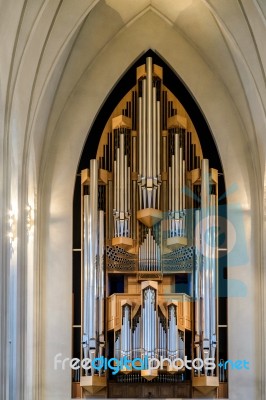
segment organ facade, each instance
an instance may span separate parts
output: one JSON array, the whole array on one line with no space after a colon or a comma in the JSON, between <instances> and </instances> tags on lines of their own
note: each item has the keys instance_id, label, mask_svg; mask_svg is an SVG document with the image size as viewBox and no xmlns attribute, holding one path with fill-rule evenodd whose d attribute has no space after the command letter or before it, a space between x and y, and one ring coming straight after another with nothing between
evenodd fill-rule
<instances>
[{"instance_id":1,"label":"organ facade","mask_svg":"<svg viewBox=\"0 0 266 400\"><path fill-rule=\"evenodd\" d=\"M101 135L96 157L88 161L88 168L81 170L81 229L82 235L81 254L81 328L80 359L91 359L91 367L87 370L81 367L79 379L74 379L83 397L216 397L224 397L221 388L224 382L219 382L218 309L218 187L218 170L211 167L208 158L204 158L198 135L188 114L176 97L163 83L163 68L153 62L152 57L147 57L145 63L136 69L136 84L116 106ZM127 366L120 365L119 371L114 374L107 364L101 362L112 359L115 367L122 360L128 360ZM191 368L187 367L186 360L194 361ZM207 368L211 359L216 368Z\"/></svg>"}]
</instances>

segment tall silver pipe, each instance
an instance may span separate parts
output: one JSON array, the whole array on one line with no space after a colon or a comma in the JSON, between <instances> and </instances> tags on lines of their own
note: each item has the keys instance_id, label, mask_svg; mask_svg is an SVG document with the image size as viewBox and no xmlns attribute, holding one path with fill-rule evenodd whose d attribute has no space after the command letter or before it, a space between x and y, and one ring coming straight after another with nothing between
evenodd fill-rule
<instances>
[{"instance_id":1,"label":"tall silver pipe","mask_svg":"<svg viewBox=\"0 0 266 400\"><path fill-rule=\"evenodd\" d=\"M84 257L83 266L84 270L83 274L84 276L83 280L84 288L83 286L84 296L84 307L83 324L84 336L83 340L84 344L84 357L88 357L89 336L90 324L89 314L88 312L91 308L91 300L90 285L91 287L90 280L90 259L89 244L91 240L90 233L91 233L90 222L90 202L89 195L85 195L84 198Z\"/></svg>"},{"instance_id":2,"label":"tall silver pipe","mask_svg":"<svg viewBox=\"0 0 266 400\"><path fill-rule=\"evenodd\" d=\"M210 233L211 237L210 246L210 300L211 318L210 322L211 326L210 325L211 341L211 357L214 358L215 356L217 339L216 338L216 251L217 247L216 238L216 196L211 194L210 199Z\"/></svg>"},{"instance_id":3,"label":"tall silver pipe","mask_svg":"<svg viewBox=\"0 0 266 400\"><path fill-rule=\"evenodd\" d=\"M142 82L142 176L143 176L147 177L146 162L147 164L146 151L146 138L147 134L146 127L146 79L143 79Z\"/></svg>"},{"instance_id":4,"label":"tall silver pipe","mask_svg":"<svg viewBox=\"0 0 266 400\"><path fill-rule=\"evenodd\" d=\"M176 133L174 136L174 145L175 151L174 158L172 155L172 166L174 169L174 179L174 183L172 182L174 194L174 199L173 197L172 203L174 206L174 210L172 210L176 213L179 213L180 207L180 181L179 170L180 166L179 155L180 157L179 148L180 147L179 140L179 134Z\"/></svg>"},{"instance_id":5,"label":"tall silver pipe","mask_svg":"<svg viewBox=\"0 0 266 400\"><path fill-rule=\"evenodd\" d=\"M127 212L128 210L128 188L129 184L128 177L127 157L127 155L125 155L124 158L124 211Z\"/></svg>"},{"instance_id":6,"label":"tall silver pipe","mask_svg":"<svg viewBox=\"0 0 266 400\"><path fill-rule=\"evenodd\" d=\"M118 208L117 207L117 162L115 159L113 166L114 170L113 175L114 173L114 209L116 212Z\"/></svg>"},{"instance_id":7,"label":"tall silver pipe","mask_svg":"<svg viewBox=\"0 0 266 400\"><path fill-rule=\"evenodd\" d=\"M121 350L122 356L129 356L129 355L131 351L131 308L127 303L126 305L122 307L122 314L123 312L122 318L122 322L121 333L122 343Z\"/></svg>"},{"instance_id":8,"label":"tall silver pipe","mask_svg":"<svg viewBox=\"0 0 266 400\"><path fill-rule=\"evenodd\" d=\"M94 309L90 310L91 316L91 323L90 321L91 331L90 329L91 338L96 338L96 314L93 310L95 309L96 297L96 289L97 285L96 278L97 263L98 243L98 188L98 161L94 159L90 161L90 199L91 221L91 229L90 252L91 255L90 260L91 287L93 292L92 299L93 300L91 305Z\"/></svg>"},{"instance_id":9,"label":"tall silver pipe","mask_svg":"<svg viewBox=\"0 0 266 400\"><path fill-rule=\"evenodd\" d=\"M183 162L182 157L183 151L182 147L180 147L179 152L179 181L180 187L179 191L180 201L180 210L183 211Z\"/></svg>"},{"instance_id":10,"label":"tall silver pipe","mask_svg":"<svg viewBox=\"0 0 266 400\"><path fill-rule=\"evenodd\" d=\"M202 266L203 270L202 272L203 304L202 322L203 334L203 346L204 356L209 357L210 343L210 293L209 286L210 282L209 259L209 242L210 244L209 235L209 212L210 206L209 183L209 161L206 159L202 159L202 167L201 198L201 232L202 254L202 258L203 262Z\"/></svg>"},{"instance_id":11,"label":"tall silver pipe","mask_svg":"<svg viewBox=\"0 0 266 400\"><path fill-rule=\"evenodd\" d=\"M176 155L172 155L172 179L171 186L172 184L171 193L172 197L171 200L172 208L174 205L174 209L171 210L174 211L175 215L179 210L179 192L177 191L179 187L179 184L177 187L177 178L178 172L177 168ZM176 176L176 172L177 170L177 174Z\"/></svg>"},{"instance_id":12,"label":"tall silver pipe","mask_svg":"<svg viewBox=\"0 0 266 400\"><path fill-rule=\"evenodd\" d=\"M135 180L132 183L132 215L136 215L136 204L137 200L136 196L137 188L137 184ZM132 227L133 239L136 239L137 235L137 220L136 218L132 218Z\"/></svg>"},{"instance_id":13,"label":"tall silver pipe","mask_svg":"<svg viewBox=\"0 0 266 400\"><path fill-rule=\"evenodd\" d=\"M104 342L104 211L100 210L99 213L99 278L98 282L99 298L99 326L98 328L100 344Z\"/></svg>"},{"instance_id":14,"label":"tall silver pipe","mask_svg":"<svg viewBox=\"0 0 266 400\"><path fill-rule=\"evenodd\" d=\"M160 162L161 154L161 146L160 142L161 128L161 116L160 105L160 101L157 101L157 126L156 124L157 130L157 158L157 175L159 176L161 172ZM159 205L158 206L159 208Z\"/></svg>"},{"instance_id":15,"label":"tall silver pipe","mask_svg":"<svg viewBox=\"0 0 266 400\"><path fill-rule=\"evenodd\" d=\"M113 210L115 209L114 205L112 201L113 189L113 182L110 180L109 179L107 189L108 187L108 205L109 209L108 216L109 221L108 222L108 239L111 239L113 236L114 234L116 237L115 231L113 234L113 228L115 225L113 222ZM114 193L115 195L115 192Z\"/></svg>"},{"instance_id":16,"label":"tall silver pipe","mask_svg":"<svg viewBox=\"0 0 266 400\"><path fill-rule=\"evenodd\" d=\"M169 211L172 211L172 198L171 194L172 184L171 185L172 179L172 169L173 168L169 167L169 173L168 171L169 178L168 193ZM167 230L169 233L171 237L172 235L172 217L170 213L169 212L168 225Z\"/></svg>"},{"instance_id":17,"label":"tall silver pipe","mask_svg":"<svg viewBox=\"0 0 266 400\"><path fill-rule=\"evenodd\" d=\"M183 209L186 209L186 163L184 159L183 162L183 167L182 169L183 173L182 180L183 184L182 182L183 194L183 202L182 200L183 205Z\"/></svg>"},{"instance_id":18,"label":"tall silver pipe","mask_svg":"<svg viewBox=\"0 0 266 400\"><path fill-rule=\"evenodd\" d=\"M146 313L147 315L147 308L144 306L146 306L145 291L143 294L144 302L143 300L142 317L142 324L143 328L142 330L143 338L142 336L143 348L144 354L146 357L147 353L147 318Z\"/></svg>"},{"instance_id":19,"label":"tall silver pipe","mask_svg":"<svg viewBox=\"0 0 266 400\"><path fill-rule=\"evenodd\" d=\"M147 91L147 173L146 177L152 177L152 59L151 57L147 57L146 61Z\"/></svg>"},{"instance_id":20,"label":"tall silver pipe","mask_svg":"<svg viewBox=\"0 0 266 400\"><path fill-rule=\"evenodd\" d=\"M154 178L157 174L157 162L158 164L157 155L157 117L156 113L157 113L156 91L156 87L153 87L152 90L152 102L153 106L152 119L152 143L153 147L152 160L152 175Z\"/></svg>"},{"instance_id":21,"label":"tall silver pipe","mask_svg":"<svg viewBox=\"0 0 266 400\"><path fill-rule=\"evenodd\" d=\"M142 116L143 108L142 97L139 97L138 102L138 111L139 115L138 134L139 160L138 158L139 164L139 172L140 176L143 176L143 168L142 164L143 160L143 133L144 135L143 128L143 123ZM136 171L135 169L134 172Z\"/></svg>"},{"instance_id":22,"label":"tall silver pipe","mask_svg":"<svg viewBox=\"0 0 266 400\"><path fill-rule=\"evenodd\" d=\"M127 184L128 188L127 203L127 211L130 212L131 212L131 176L130 167L128 167L127 172ZM128 235L130 238L131 234L131 222L130 215L128 215ZM132 213L131 214L132 216Z\"/></svg>"},{"instance_id":23,"label":"tall silver pipe","mask_svg":"<svg viewBox=\"0 0 266 400\"><path fill-rule=\"evenodd\" d=\"M194 282L194 286L195 308L195 322L194 326L195 332L195 344L196 358L200 358L200 334L201 330L200 321L200 260L201 262L200 252L201 248L200 247L200 210L196 210L195 213L195 259Z\"/></svg>"},{"instance_id":24,"label":"tall silver pipe","mask_svg":"<svg viewBox=\"0 0 266 400\"><path fill-rule=\"evenodd\" d=\"M120 167L121 169L120 162L120 151L118 147L117 149L116 166L116 207L117 205L116 211L119 211L120 207ZM118 231L118 236L120 236L119 232Z\"/></svg>"},{"instance_id":25,"label":"tall silver pipe","mask_svg":"<svg viewBox=\"0 0 266 400\"><path fill-rule=\"evenodd\" d=\"M119 167L120 175L120 210L123 214L125 210L124 196L125 192L125 179L124 172L125 174L124 167L124 134L120 134L120 147L119 145L120 153L120 163Z\"/></svg>"},{"instance_id":26,"label":"tall silver pipe","mask_svg":"<svg viewBox=\"0 0 266 400\"><path fill-rule=\"evenodd\" d=\"M90 161L90 195L85 200L85 213L87 221L85 225L84 238L84 274L88 278L84 280L84 294L85 298L84 315L84 334L83 339L84 355L88 355L91 359L95 358L97 345L97 317L98 313L94 311L97 309L97 283L96 279L98 247L98 164L96 159ZM94 370L92 369L90 374L94 375Z\"/></svg>"}]
</instances>

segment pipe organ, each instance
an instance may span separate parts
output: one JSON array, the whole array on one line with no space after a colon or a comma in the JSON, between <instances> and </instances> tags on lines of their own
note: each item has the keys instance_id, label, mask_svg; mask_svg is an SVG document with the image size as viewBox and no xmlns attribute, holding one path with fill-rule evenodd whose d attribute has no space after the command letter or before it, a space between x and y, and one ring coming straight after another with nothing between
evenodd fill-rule
<instances>
[{"instance_id":1,"label":"pipe organ","mask_svg":"<svg viewBox=\"0 0 266 400\"><path fill-rule=\"evenodd\" d=\"M160 382L179 382L188 380L195 393L215 393L218 386L217 369L209 371L203 366L198 370L186 371L184 367L175 369L169 366L169 361L179 360L179 367L185 357L217 360L217 241L216 237L217 217L218 171L209 167L209 160L204 158L196 131L188 115L180 103L163 84L163 70L148 57L145 64L137 68L135 85L114 110L101 136L96 158L91 160L88 169L82 170L83 259L82 330L83 336L82 345L83 357L93 360L102 357L120 359L126 356L129 361L129 368L122 368L115 377L108 369L92 368L82 373L81 382L84 392L94 394L114 382ZM157 359L164 358L162 369L153 368L155 361L140 370L132 360ZM178 292L177 276L186 277L188 284L185 292Z\"/></svg>"}]
</instances>

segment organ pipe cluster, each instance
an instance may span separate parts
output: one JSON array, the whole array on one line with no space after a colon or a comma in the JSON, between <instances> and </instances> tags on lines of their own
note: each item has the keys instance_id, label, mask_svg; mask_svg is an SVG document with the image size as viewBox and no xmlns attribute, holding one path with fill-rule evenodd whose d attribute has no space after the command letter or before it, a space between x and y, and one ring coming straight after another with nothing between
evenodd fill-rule
<instances>
[{"instance_id":1,"label":"organ pipe cluster","mask_svg":"<svg viewBox=\"0 0 266 400\"><path fill-rule=\"evenodd\" d=\"M160 271L161 269L161 248L160 244L157 243L151 232L151 229L148 229L148 232L143 241L139 247L139 270L142 271Z\"/></svg>"},{"instance_id":2,"label":"organ pipe cluster","mask_svg":"<svg viewBox=\"0 0 266 400\"><path fill-rule=\"evenodd\" d=\"M184 357L184 353L183 340L180 332L178 328L178 306L177 302L169 304L167 308L167 319L162 313L157 303L157 290L155 281L150 286L148 282L143 282L142 297L142 305L136 316L131 319L132 311L132 307L127 303L122 306L122 311L121 330L116 332L115 341L115 354L118 359L126 355L129 359L148 357L148 358L159 357L161 356L172 360L179 357Z\"/></svg>"},{"instance_id":3,"label":"organ pipe cluster","mask_svg":"<svg viewBox=\"0 0 266 400\"><path fill-rule=\"evenodd\" d=\"M160 208L160 195L161 173L161 124L160 120L161 110L160 100L157 100L158 96L157 89L155 82L153 79L152 60L149 56L146 61L146 77L142 77L141 86L142 90L138 100L139 122L138 128L139 134L139 166L138 170L139 198L140 196L139 203L140 209L151 208Z\"/></svg>"},{"instance_id":4,"label":"organ pipe cluster","mask_svg":"<svg viewBox=\"0 0 266 400\"><path fill-rule=\"evenodd\" d=\"M83 295L84 299L83 312L83 348L84 356L93 359L104 354L105 340L104 302L105 262L105 245L123 247L123 259L130 254L130 261L134 256L138 268L131 271L141 283L141 292L134 306L125 296L121 304L121 320L118 327L114 328L114 357L119 358L125 356L129 358L148 357L184 358L185 354L185 335L179 326L179 303L169 300L163 305L158 303L158 287L161 283L164 274L163 255L173 253L173 259L178 259L174 251L188 245L194 247L193 289L195 299L193 332L195 357L203 358L216 357L216 274L217 244L216 240L217 210L217 189L212 180L208 160L201 161L184 121L172 106L168 106L166 93L162 85L162 77L155 73L150 56L138 77L137 84L132 96L132 107L127 103L126 111L116 119L102 153L100 166L106 171L106 180L100 184L106 186L106 190L101 190L101 204L99 200L99 182L100 171L96 160L90 160L88 194L84 194L84 220ZM198 196L197 201L187 196L187 187L191 187L191 192ZM154 280L157 272L159 282ZM95 375L93 368L89 374ZM195 212L188 213L189 208Z\"/></svg>"},{"instance_id":5,"label":"organ pipe cluster","mask_svg":"<svg viewBox=\"0 0 266 400\"><path fill-rule=\"evenodd\" d=\"M179 132L175 130L171 137L173 144L173 154L170 154L169 178L169 214L168 237L181 237L185 236L186 232L186 222L185 218L186 214L186 198L185 194L186 186L186 164L183 158L184 149L182 145L180 145L180 137Z\"/></svg>"},{"instance_id":6,"label":"organ pipe cluster","mask_svg":"<svg viewBox=\"0 0 266 400\"><path fill-rule=\"evenodd\" d=\"M113 164L114 184L114 225L115 237L130 237L130 220L131 198L131 187L130 166L128 166L128 156L125 152L125 138L127 135L127 129L121 129L118 131L119 145L116 149L116 156Z\"/></svg>"}]
</instances>

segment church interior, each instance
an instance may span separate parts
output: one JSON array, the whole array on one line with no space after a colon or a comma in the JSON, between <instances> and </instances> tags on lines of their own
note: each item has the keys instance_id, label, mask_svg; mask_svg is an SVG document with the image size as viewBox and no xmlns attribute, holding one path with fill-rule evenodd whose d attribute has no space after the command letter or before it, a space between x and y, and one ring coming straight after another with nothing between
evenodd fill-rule
<instances>
[{"instance_id":1,"label":"church interior","mask_svg":"<svg viewBox=\"0 0 266 400\"><path fill-rule=\"evenodd\" d=\"M265 400L265 263L266 177L265 172L266 130L266 53L265 46L266 4L264 0L44 0L1 0L0 5L0 162L0 243L1 249L0 278L0 398L8 400L49 400L83 398L148 398Z\"/></svg>"}]
</instances>

